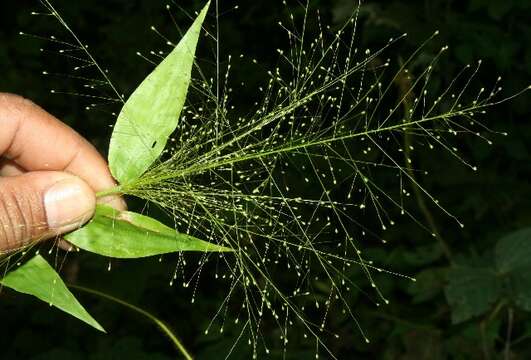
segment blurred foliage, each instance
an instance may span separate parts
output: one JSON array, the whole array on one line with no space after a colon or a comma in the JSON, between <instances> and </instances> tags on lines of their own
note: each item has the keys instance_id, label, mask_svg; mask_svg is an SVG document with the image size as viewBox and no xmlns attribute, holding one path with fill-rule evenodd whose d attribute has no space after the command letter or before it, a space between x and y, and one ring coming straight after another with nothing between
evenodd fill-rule
<instances>
[{"instance_id":1,"label":"blurred foliage","mask_svg":"<svg viewBox=\"0 0 531 360\"><path fill-rule=\"evenodd\" d=\"M349 300L372 343L365 344L356 327L339 313L330 313L329 324L341 337L329 344L340 359L523 359L531 357L531 184L531 113L528 95L490 110L484 123L492 129L510 133L507 137L493 137L493 146L470 139L461 150L463 155L478 164L479 171L475 174L447 155L417 152L412 155L416 165L430 172L418 180L465 224L464 230L435 209L430 208L443 238L452 251L452 258L447 260L433 237L408 222L400 223L385 235L389 245L367 249L369 258L391 270L416 276L417 283L401 281L381 273L375 279L392 303L378 308L360 293ZM431 84L434 91L448 83L464 65L482 58L484 64L477 83L489 85L502 75L505 94L509 95L528 85L531 79L531 2L524 0L407 0L365 1L360 12L360 43L373 49L385 44L388 38L405 32L409 35L393 52L406 56L438 28L440 36L426 47L418 58L418 69L446 43L451 49L440 63ZM175 354L169 343L154 327L127 310L84 294L79 295L111 335L103 336L34 300L3 290L0 294L1 341L2 359L173 359ZM167 286L176 262L170 258L112 262L112 271L106 271L110 264L87 253L75 259L68 258L61 271L67 279L105 291L152 311L172 325L198 359L219 359L233 344L240 330L227 322L224 334L202 334L228 284L206 275L198 291L199 301L190 302L190 290ZM30 98L71 125L105 152L112 118L107 112L85 112L82 98L49 95L50 86L70 87L67 82L51 81L39 74L55 61L54 56L40 51L41 41L18 37L19 30L44 35L54 33L58 25L29 15L30 10L38 10L38 2L3 2L0 14L0 91L16 92ZM56 0L56 4L64 16L110 70L113 78L127 94L144 77L151 66L135 56L135 51L151 49L158 41L148 27L153 24L178 39L178 32L165 11L163 2L142 0L77 1L73 2ZM222 16L223 52L237 54L241 52L260 59L263 64L276 64L275 50L285 39L275 24L286 12L281 1L240 2L240 9ZM351 14L355 0L311 0L311 9L319 8L322 19L338 26ZM294 338L286 359L314 359L314 347ZM250 88L262 81L263 75L243 65L233 72L235 80L244 79ZM250 350L243 341L234 348L233 359L250 359ZM280 349L278 329L264 326L263 335ZM352 280L362 289L371 287L358 270L352 269ZM234 101L243 106L253 101L252 94L237 94ZM179 1L183 9L199 8L199 2ZM291 11L297 14L302 11L296 1L292 1ZM177 24L186 21L184 13L176 13ZM276 350L269 358L283 358L282 350ZM211 56L212 49L204 48L205 57ZM221 1L229 9L233 1Z\"/></svg>"}]
</instances>

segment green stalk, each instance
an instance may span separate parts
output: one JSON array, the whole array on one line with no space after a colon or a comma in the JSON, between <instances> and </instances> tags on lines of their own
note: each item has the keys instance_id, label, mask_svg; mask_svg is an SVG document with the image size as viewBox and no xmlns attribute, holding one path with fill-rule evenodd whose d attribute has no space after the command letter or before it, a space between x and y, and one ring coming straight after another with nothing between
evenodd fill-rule
<instances>
[{"instance_id":1,"label":"green stalk","mask_svg":"<svg viewBox=\"0 0 531 360\"><path fill-rule=\"evenodd\" d=\"M183 356L187 360L193 360L192 356L187 350L170 327L166 323L147 311L140 308L125 301L108 294L89 288L78 285L68 284L69 287L80 291L88 293L121 305L130 309L144 316L157 325L162 332L170 339L175 347Z\"/></svg>"},{"instance_id":2,"label":"green stalk","mask_svg":"<svg viewBox=\"0 0 531 360\"><path fill-rule=\"evenodd\" d=\"M119 185L116 186L110 189L99 192L96 193L96 197L99 198L100 198L113 195L121 195L123 194L123 190L121 186Z\"/></svg>"},{"instance_id":3,"label":"green stalk","mask_svg":"<svg viewBox=\"0 0 531 360\"><path fill-rule=\"evenodd\" d=\"M409 162L411 158L411 152L410 148L411 144L411 136L408 132L404 132L404 151L405 167L409 177L413 180L412 187L415 198L420 209L424 216L444 255L450 264L453 264L452 252L450 247L441 235L435 220L426 203L419 188L416 184L416 176L410 163ZM405 74L401 73L395 81L399 91L400 95L404 99L403 104L405 122L406 122L405 126L411 122L410 111L413 105L413 100L414 96L412 90L411 80L407 78Z\"/></svg>"}]
</instances>

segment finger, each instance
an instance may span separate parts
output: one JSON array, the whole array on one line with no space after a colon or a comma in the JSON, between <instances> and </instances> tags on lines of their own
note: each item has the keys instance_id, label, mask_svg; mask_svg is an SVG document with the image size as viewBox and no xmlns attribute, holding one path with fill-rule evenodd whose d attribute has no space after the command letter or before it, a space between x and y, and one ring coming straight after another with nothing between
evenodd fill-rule
<instances>
[{"instance_id":1,"label":"finger","mask_svg":"<svg viewBox=\"0 0 531 360\"><path fill-rule=\"evenodd\" d=\"M79 177L88 183L96 193L116 186L106 162L92 145L72 129L30 101L15 95L0 93L0 150L0 154L9 159L27 171L51 170L68 172ZM123 201L115 197L106 200L120 209L125 207Z\"/></svg>"},{"instance_id":2,"label":"finger","mask_svg":"<svg viewBox=\"0 0 531 360\"><path fill-rule=\"evenodd\" d=\"M24 169L12 161L7 159L0 159L0 176L14 176L21 175L26 172Z\"/></svg>"},{"instance_id":3,"label":"finger","mask_svg":"<svg viewBox=\"0 0 531 360\"><path fill-rule=\"evenodd\" d=\"M95 193L88 184L79 178L68 173L51 171L47 172L39 171L11 177L0 178L0 252L17 249L36 241L47 239L74 230L82 225L92 217L96 202Z\"/></svg>"},{"instance_id":4,"label":"finger","mask_svg":"<svg viewBox=\"0 0 531 360\"><path fill-rule=\"evenodd\" d=\"M62 238L59 238L57 242L57 247L58 247L63 250L69 252L78 250L78 248L69 242Z\"/></svg>"}]
</instances>

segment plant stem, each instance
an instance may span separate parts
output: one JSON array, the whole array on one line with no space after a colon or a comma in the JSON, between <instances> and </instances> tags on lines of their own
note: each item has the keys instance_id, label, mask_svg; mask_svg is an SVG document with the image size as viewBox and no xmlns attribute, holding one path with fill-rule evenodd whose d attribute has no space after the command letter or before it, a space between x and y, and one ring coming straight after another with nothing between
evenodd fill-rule
<instances>
[{"instance_id":1,"label":"plant stem","mask_svg":"<svg viewBox=\"0 0 531 360\"><path fill-rule=\"evenodd\" d=\"M417 184L416 177L411 164L411 136L408 132L404 132L404 147L405 167L408 174L413 181L412 186L418 206L424 216L433 235L438 242L441 249L449 263L452 264L452 254L449 246L441 235L439 231L433 216L428 207ZM399 87L400 96L404 98L403 104L405 121L407 122L411 121L410 114L410 110L412 109L414 96L411 90L411 81L406 74L402 73L397 77L396 82L398 89Z\"/></svg>"},{"instance_id":2,"label":"plant stem","mask_svg":"<svg viewBox=\"0 0 531 360\"><path fill-rule=\"evenodd\" d=\"M69 287L74 289L94 295L116 303L128 308L144 316L157 325L162 332L170 339L175 347L183 356L187 360L193 360L193 358L183 345L176 335L172 330L166 323L147 311L140 308L125 301L108 294L104 293L100 291L85 287L80 285L68 284Z\"/></svg>"},{"instance_id":3,"label":"plant stem","mask_svg":"<svg viewBox=\"0 0 531 360\"><path fill-rule=\"evenodd\" d=\"M507 330L506 341L504 351L504 359L506 360L510 360L511 356L510 347L511 349L511 340L513 327L514 315L514 311L513 309L509 307L508 312L508 317Z\"/></svg>"},{"instance_id":4,"label":"plant stem","mask_svg":"<svg viewBox=\"0 0 531 360\"><path fill-rule=\"evenodd\" d=\"M119 185L107 190L106 190L96 193L96 197L99 198L100 198L113 195L121 195L123 194L123 190L121 186L120 187Z\"/></svg>"},{"instance_id":5,"label":"plant stem","mask_svg":"<svg viewBox=\"0 0 531 360\"><path fill-rule=\"evenodd\" d=\"M484 360L489 360L491 359L488 346L486 339L486 323L482 320L479 325L479 328L481 340L481 344L483 355Z\"/></svg>"},{"instance_id":6,"label":"plant stem","mask_svg":"<svg viewBox=\"0 0 531 360\"><path fill-rule=\"evenodd\" d=\"M412 184L413 189L417 203L427 222L434 236L437 240L442 251L449 262L452 263L452 254L450 249L448 245L442 237L439 231L433 216L428 208L424 199L418 187L414 184ZM416 180L415 174L413 170L408 162L411 158L410 151L411 142L411 138L410 134L406 133L404 135L404 147L405 149L404 154L406 158L406 169L412 179Z\"/></svg>"},{"instance_id":7,"label":"plant stem","mask_svg":"<svg viewBox=\"0 0 531 360\"><path fill-rule=\"evenodd\" d=\"M489 351L491 350L487 347L486 338L486 329L488 325L497 315L504 307L506 303L503 299L496 304L491 313L486 316L479 324L482 345L483 357L486 360L490 360L491 358Z\"/></svg>"}]
</instances>

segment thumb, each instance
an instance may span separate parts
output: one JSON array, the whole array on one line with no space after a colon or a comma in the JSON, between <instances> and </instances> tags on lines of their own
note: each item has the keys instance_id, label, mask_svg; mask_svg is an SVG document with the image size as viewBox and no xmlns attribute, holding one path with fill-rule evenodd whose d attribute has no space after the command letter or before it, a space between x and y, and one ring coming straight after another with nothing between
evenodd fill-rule
<instances>
[{"instance_id":1,"label":"thumb","mask_svg":"<svg viewBox=\"0 0 531 360\"><path fill-rule=\"evenodd\" d=\"M51 238L60 234L74 230L82 225L92 217L95 208L96 198L94 191L81 179L68 173L51 171L39 171L11 177L0 177L0 252L18 249L32 242Z\"/></svg>"}]
</instances>

